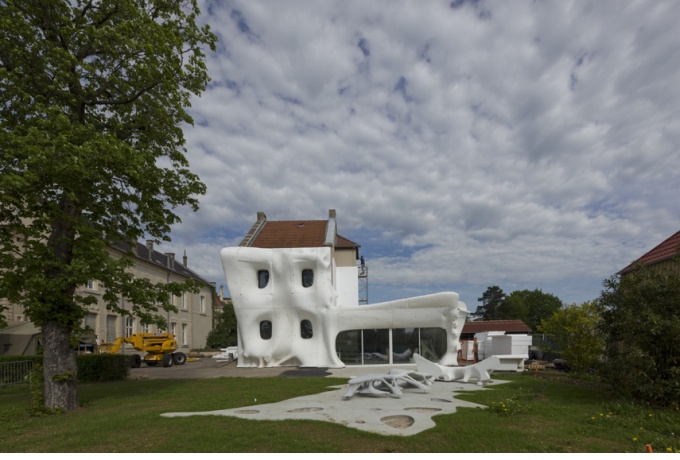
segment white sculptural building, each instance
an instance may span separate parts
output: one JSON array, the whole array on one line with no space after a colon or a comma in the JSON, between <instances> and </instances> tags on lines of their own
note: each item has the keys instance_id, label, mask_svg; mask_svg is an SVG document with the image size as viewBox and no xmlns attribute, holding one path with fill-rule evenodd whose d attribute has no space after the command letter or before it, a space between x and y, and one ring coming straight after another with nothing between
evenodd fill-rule
<instances>
[{"instance_id":1,"label":"white sculptural building","mask_svg":"<svg viewBox=\"0 0 680 460\"><path fill-rule=\"evenodd\" d=\"M459 337L467 315L466 307L455 292L446 292L373 304L359 304L359 277L366 268L357 266L359 245L337 234L335 210L330 210L328 220L302 221L269 221L261 211L256 222L238 247L223 248L221 257L238 324L239 367L265 367L288 366L339 368L348 365L385 364L412 362L414 353L444 365L456 365L459 347Z\"/></svg>"}]
</instances>

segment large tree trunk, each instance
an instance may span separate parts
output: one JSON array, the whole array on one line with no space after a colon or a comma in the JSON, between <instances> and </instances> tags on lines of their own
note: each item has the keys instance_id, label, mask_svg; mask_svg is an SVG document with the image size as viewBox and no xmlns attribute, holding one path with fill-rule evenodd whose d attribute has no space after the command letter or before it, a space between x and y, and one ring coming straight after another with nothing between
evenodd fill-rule
<instances>
[{"instance_id":1,"label":"large tree trunk","mask_svg":"<svg viewBox=\"0 0 680 460\"><path fill-rule=\"evenodd\" d=\"M56 321L48 321L42 328L44 339L43 367L44 397L45 407L49 409L60 409L69 411L79 407L76 389L77 375L77 365L75 355L70 346L68 329L57 325Z\"/></svg>"}]
</instances>

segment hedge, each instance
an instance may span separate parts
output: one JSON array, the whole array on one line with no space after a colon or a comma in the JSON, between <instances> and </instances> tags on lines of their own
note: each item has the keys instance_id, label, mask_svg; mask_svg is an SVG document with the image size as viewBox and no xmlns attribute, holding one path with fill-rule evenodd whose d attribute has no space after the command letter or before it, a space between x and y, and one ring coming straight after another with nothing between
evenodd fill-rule
<instances>
[{"instance_id":1,"label":"hedge","mask_svg":"<svg viewBox=\"0 0 680 460\"><path fill-rule=\"evenodd\" d=\"M85 354L76 356L76 360L78 369L78 379L79 383L87 383L123 380L127 378L130 366L130 357L125 355L115 354ZM42 364L43 356L0 356L0 363L23 361L32 361L37 364Z\"/></svg>"},{"instance_id":2,"label":"hedge","mask_svg":"<svg viewBox=\"0 0 680 460\"><path fill-rule=\"evenodd\" d=\"M76 359L78 367L78 381L81 383L101 382L119 380L124 380L127 378L130 366L130 357L125 355L117 354L85 354L81 355L77 355Z\"/></svg>"}]
</instances>

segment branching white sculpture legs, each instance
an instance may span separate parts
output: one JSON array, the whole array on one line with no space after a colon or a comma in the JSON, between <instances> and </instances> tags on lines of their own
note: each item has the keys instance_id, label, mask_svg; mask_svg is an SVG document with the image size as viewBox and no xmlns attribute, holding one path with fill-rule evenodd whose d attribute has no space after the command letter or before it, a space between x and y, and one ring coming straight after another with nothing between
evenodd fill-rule
<instances>
[{"instance_id":1,"label":"branching white sculpture legs","mask_svg":"<svg viewBox=\"0 0 680 460\"><path fill-rule=\"evenodd\" d=\"M477 385L484 385L491 380L490 373L500 367L500 360L497 356L493 356L471 366L463 366L455 367L443 366L429 361L416 353L414 355L418 368L419 372L433 375L436 380L449 381L460 380L466 383L471 379L477 380Z\"/></svg>"},{"instance_id":2,"label":"branching white sculpture legs","mask_svg":"<svg viewBox=\"0 0 680 460\"><path fill-rule=\"evenodd\" d=\"M381 396L388 395L392 397L399 398L402 394L401 389L410 386L428 392L434 378L430 375L409 371L394 369L388 374L369 374L350 379L349 383L349 387L343 399L350 399L357 393L375 396Z\"/></svg>"}]
</instances>

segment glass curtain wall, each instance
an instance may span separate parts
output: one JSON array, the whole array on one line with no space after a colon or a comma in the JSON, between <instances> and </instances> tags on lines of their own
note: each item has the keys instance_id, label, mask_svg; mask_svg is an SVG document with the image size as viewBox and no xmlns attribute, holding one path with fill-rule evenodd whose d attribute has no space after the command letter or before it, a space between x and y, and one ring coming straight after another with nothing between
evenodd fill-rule
<instances>
[{"instance_id":1,"label":"glass curtain wall","mask_svg":"<svg viewBox=\"0 0 680 460\"><path fill-rule=\"evenodd\" d=\"M413 353L418 353L430 361L437 362L446 351L446 331L441 328L402 328L398 329L373 329L344 331L338 334L336 341L336 351L341 361L347 365L366 365L391 364L413 362Z\"/></svg>"}]
</instances>

